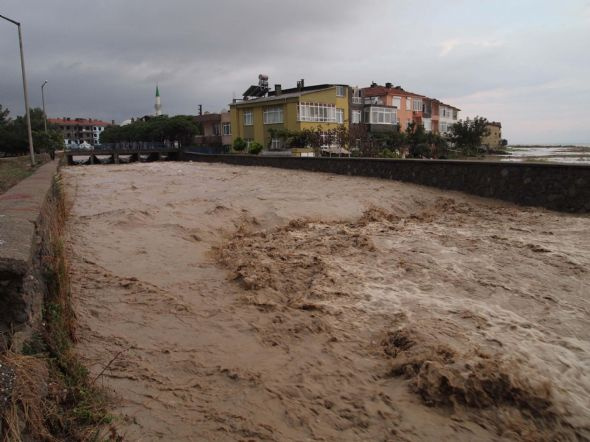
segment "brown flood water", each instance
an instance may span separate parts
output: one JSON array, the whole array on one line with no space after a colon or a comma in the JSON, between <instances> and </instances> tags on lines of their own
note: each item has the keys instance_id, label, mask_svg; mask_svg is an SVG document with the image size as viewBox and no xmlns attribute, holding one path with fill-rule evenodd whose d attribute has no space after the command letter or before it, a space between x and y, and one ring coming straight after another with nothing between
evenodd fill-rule
<instances>
[{"instance_id":1,"label":"brown flood water","mask_svg":"<svg viewBox=\"0 0 590 442\"><path fill-rule=\"evenodd\" d=\"M117 427L126 440L360 441L585 440L590 438L590 217L512 206L504 203L392 181L265 168L189 163L153 163L63 168L72 208L69 224L73 290L79 325L79 353L96 375L118 354L100 380L116 396Z\"/></svg>"}]
</instances>

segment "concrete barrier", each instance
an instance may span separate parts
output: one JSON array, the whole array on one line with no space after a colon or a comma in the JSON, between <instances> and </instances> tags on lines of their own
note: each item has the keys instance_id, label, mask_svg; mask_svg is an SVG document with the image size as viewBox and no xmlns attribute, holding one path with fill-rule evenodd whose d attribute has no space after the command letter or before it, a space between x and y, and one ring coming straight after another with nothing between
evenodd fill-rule
<instances>
[{"instance_id":1,"label":"concrete barrier","mask_svg":"<svg viewBox=\"0 0 590 442\"><path fill-rule=\"evenodd\" d=\"M31 331L41 317L45 289L38 251L40 239L37 234L37 226L57 169L58 161L54 160L42 166L31 176L25 179L0 196L0 328L1 342L9 344L18 349L29 336Z\"/></svg>"},{"instance_id":2,"label":"concrete barrier","mask_svg":"<svg viewBox=\"0 0 590 442\"><path fill-rule=\"evenodd\" d=\"M590 213L590 166L584 165L475 161L439 160L403 160L360 158L312 158L239 155L212 155L184 152L181 159L205 162L220 162L237 165L264 166L351 175L375 177L403 181L445 189L461 191L480 196L500 199L523 205L538 206L560 211Z\"/></svg>"}]
</instances>

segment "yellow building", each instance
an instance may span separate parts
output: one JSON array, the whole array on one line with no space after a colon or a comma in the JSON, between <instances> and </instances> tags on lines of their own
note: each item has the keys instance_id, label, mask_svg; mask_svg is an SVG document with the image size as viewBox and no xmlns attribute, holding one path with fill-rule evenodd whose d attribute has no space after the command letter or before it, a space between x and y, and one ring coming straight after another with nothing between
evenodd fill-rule
<instances>
[{"instance_id":1,"label":"yellow building","mask_svg":"<svg viewBox=\"0 0 590 442\"><path fill-rule=\"evenodd\" d=\"M502 142L501 123L497 122L489 122L486 126L488 133L486 136L482 137L481 144L489 149L498 149L502 147Z\"/></svg>"},{"instance_id":2,"label":"yellow building","mask_svg":"<svg viewBox=\"0 0 590 442\"><path fill-rule=\"evenodd\" d=\"M283 90L277 84L274 91L269 92L267 96L240 100L230 105L232 136L232 141L239 137L248 142L256 141L266 149L279 150L283 148L281 139L273 139L268 129L286 129L292 131L300 131L306 129L316 129L319 125L324 131L335 129L340 125L349 126L349 104L351 99L349 86L343 85L319 85L305 87L301 84L298 88Z\"/></svg>"}]
</instances>

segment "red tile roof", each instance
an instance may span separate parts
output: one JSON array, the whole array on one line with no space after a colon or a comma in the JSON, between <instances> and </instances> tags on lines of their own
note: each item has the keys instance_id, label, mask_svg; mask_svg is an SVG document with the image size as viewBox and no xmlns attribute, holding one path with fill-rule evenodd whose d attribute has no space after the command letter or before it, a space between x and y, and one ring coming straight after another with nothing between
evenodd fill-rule
<instances>
[{"instance_id":1,"label":"red tile roof","mask_svg":"<svg viewBox=\"0 0 590 442\"><path fill-rule=\"evenodd\" d=\"M62 125L81 125L104 126L109 126L112 124L101 120L99 120L76 118L69 119L65 118L49 118L47 122L51 124Z\"/></svg>"},{"instance_id":2,"label":"red tile roof","mask_svg":"<svg viewBox=\"0 0 590 442\"><path fill-rule=\"evenodd\" d=\"M363 95L368 97L372 96L397 95L403 96L418 97L422 98L425 96L407 91L402 88L393 87L389 88L385 86L376 86L374 87L362 88Z\"/></svg>"}]
</instances>

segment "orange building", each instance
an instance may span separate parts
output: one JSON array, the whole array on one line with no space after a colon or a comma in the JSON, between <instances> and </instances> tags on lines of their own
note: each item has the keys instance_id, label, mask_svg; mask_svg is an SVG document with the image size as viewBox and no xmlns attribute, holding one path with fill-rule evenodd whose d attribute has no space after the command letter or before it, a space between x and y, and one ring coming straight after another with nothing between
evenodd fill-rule
<instances>
[{"instance_id":1,"label":"orange building","mask_svg":"<svg viewBox=\"0 0 590 442\"><path fill-rule=\"evenodd\" d=\"M361 89L363 97L371 98L372 97L379 98L385 105L397 108L397 121L402 131L406 129L409 123L414 122L418 124L423 124L424 101L427 97L421 95L406 91L398 85L394 87L391 83L387 83L384 87L373 83L370 87Z\"/></svg>"},{"instance_id":2,"label":"orange building","mask_svg":"<svg viewBox=\"0 0 590 442\"><path fill-rule=\"evenodd\" d=\"M378 100L382 104L395 107L397 110L397 121L401 131L405 130L411 122L424 126L426 132L443 133L448 133L452 125L457 122L459 109L453 106L443 103L436 99L431 98L411 92L406 91L399 86L394 86L390 83L386 83L385 87L373 83L370 87L362 89L362 93L365 100L370 99Z\"/></svg>"}]
</instances>

